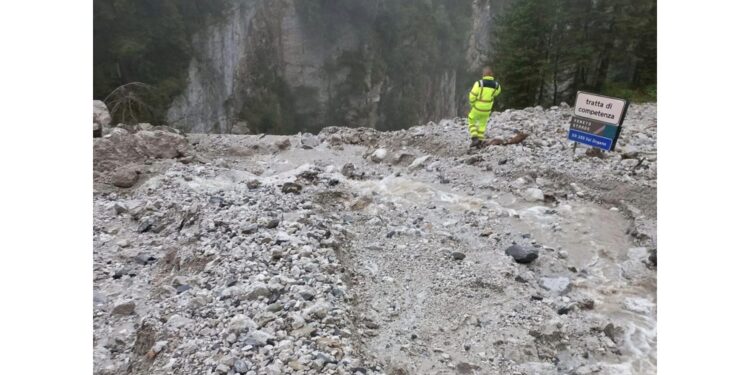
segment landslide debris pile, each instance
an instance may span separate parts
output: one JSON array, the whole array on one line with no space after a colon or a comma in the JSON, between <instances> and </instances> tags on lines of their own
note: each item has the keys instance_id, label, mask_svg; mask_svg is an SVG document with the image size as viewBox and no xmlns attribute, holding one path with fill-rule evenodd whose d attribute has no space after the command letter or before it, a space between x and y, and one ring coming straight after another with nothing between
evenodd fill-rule
<instances>
[{"instance_id":1,"label":"landslide debris pile","mask_svg":"<svg viewBox=\"0 0 750 375\"><path fill-rule=\"evenodd\" d=\"M567 108L516 110L492 115L488 136L507 140L522 132L529 136L518 144L489 147L468 155L464 121L448 120L394 132L329 127L319 133L293 136L184 135L174 129L145 125L105 128L103 137L94 139L94 369L96 374L559 374L655 374L655 251L656 105L632 105L617 151L596 158L581 148L574 152L564 135L571 111Z\"/></svg>"}]
</instances>

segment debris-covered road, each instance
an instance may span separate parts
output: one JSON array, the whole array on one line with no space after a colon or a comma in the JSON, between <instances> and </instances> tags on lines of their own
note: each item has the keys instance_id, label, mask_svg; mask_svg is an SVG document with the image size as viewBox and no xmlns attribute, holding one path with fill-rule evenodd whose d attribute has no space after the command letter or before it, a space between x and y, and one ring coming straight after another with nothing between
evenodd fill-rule
<instances>
[{"instance_id":1,"label":"debris-covered road","mask_svg":"<svg viewBox=\"0 0 750 375\"><path fill-rule=\"evenodd\" d=\"M517 144L491 146L470 154L464 120L445 120L391 133L368 129L326 128L317 135L183 135L170 129L145 125L104 130L108 135L94 141L94 365L96 374L357 374L652 374L656 373L656 104L631 105L616 152L590 157L583 146L574 151L566 137L570 108L512 110L492 115L487 135L507 141L521 133L529 135Z\"/></svg>"}]
</instances>

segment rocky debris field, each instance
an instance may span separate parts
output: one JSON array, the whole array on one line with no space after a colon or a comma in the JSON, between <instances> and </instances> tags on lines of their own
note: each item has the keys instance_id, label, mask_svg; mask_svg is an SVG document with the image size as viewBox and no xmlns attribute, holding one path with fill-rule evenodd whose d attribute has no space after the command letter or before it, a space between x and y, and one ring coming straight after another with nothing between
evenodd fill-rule
<instances>
[{"instance_id":1,"label":"rocky debris field","mask_svg":"<svg viewBox=\"0 0 750 375\"><path fill-rule=\"evenodd\" d=\"M493 114L487 135L502 140L529 135L517 144L491 146L468 154L468 137L463 119L446 120L395 132L329 127L315 135L184 135L173 129L145 124L104 128L104 137L94 139L94 229L93 361L95 374L652 374L656 373L656 104L631 105L616 152L597 154L579 146L575 151L565 134L572 111L566 106L507 111Z\"/></svg>"}]
</instances>

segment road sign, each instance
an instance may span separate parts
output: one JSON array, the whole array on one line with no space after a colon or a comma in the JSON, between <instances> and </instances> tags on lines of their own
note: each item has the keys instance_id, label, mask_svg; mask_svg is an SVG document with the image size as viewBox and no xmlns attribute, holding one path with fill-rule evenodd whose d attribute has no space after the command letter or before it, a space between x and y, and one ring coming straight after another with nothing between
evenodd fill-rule
<instances>
[{"instance_id":1,"label":"road sign","mask_svg":"<svg viewBox=\"0 0 750 375\"><path fill-rule=\"evenodd\" d=\"M609 151L614 150L629 103L627 100L578 91L574 109L574 115L571 120L568 139L579 143Z\"/></svg>"}]
</instances>

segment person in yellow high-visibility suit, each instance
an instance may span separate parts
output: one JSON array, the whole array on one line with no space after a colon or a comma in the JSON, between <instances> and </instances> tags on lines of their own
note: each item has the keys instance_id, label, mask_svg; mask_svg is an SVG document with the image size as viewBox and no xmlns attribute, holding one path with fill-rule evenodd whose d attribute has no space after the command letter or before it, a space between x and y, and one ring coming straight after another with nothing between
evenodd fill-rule
<instances>
[{"instance_id":1,"label":"person in yellow high-visibility suit","mask_svg":"<svg viewBox=\"0 0 750 375\"><path fill-rule=\"evenodd\" d=\"M483 145L486 127L489 118L493 107L494 100L502 90L498 82L494 80L493 73L489 66L483 69L483 78L475 83L469 94L469 99L471 106L471 110L468 115L468 124L471 141L470 148L474 147L479 148Z\"/></svg>"}]
</instances>

